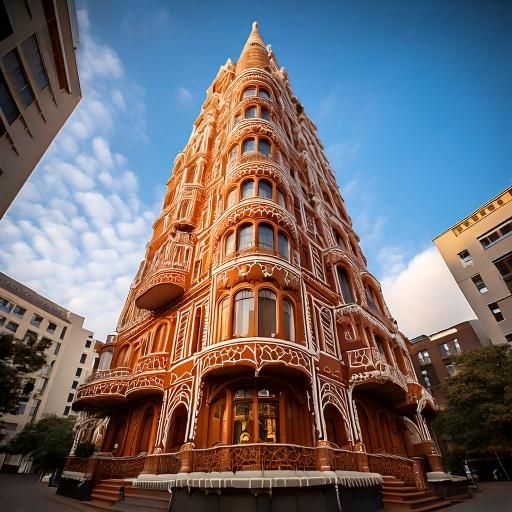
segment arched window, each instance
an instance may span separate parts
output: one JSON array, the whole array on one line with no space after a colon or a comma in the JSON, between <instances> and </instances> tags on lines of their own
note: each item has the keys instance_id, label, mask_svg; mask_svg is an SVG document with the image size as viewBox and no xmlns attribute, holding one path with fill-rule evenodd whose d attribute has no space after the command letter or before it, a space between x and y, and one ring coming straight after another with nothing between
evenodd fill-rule
<instances>
[{"instance_id":1,"label":"arched window","mask_svg":"<svg viewBox=\"0 0 512 512\"><path fill-rule=\"evenodd\" d=\"M366 284L365 287L365 292L367 299L367 300L369 307L375 311L379 311L377 300L376 300L374 291L370 285Z\"/></svg>"},{"instance_id":2,"label":"arched window","mask_svg":"<svg viewBox=\"0 0 512 512\"><path fill-rule=\"evenodd\" d=\"M278 203L281 207L286 208L285 196L284 195L281 190L277 189L277 201Z\"/></svg>"},{"instance_id":3,"label":"arched window","mask_svg":"<svg viewBox=\"0 0 512 512\"><path fill-rule=\"evenodd\" d=\"M233 334L237 336L245 337L249 335L252 326L254 322L254 305L253 290L243 289L234 295L234 315Z\"/></svg>"},{"instance_id":4,"label":"arched window","mask_svg":"<svg viewBox=\"0 0 512 512\"><path fill-rule=\"evenodd\" d=\"M260 111L260 117L265 120L269 121L270 119L270 114L268 110L262 107Z\"/></svg>"},{"instance_id":5,"label":"arched window","mask_svg":"<svg viewBox=\"0 0 512 512\"><path fill-rule=\"evenodd\" d=\"M106 350L101 353L100 359L98 367L98 370L105 370L110 368L112 359L112 354L113 356L112 350Z\"/></svg>"},{"instance_id":6,"label":"arched window","mask_svg":"<svg viewBox=\"0 0 512 512\"><path fill-rule=\"evenodd\" d=\"M231 150L229 154L229 159L228 159L230 164L235 162L237 159L238 148L235 144Z\"/></svg>"},{"instance_id":7,"label":"arched window","mask_svg":"<svg viewBox=\"0 0 512 512\"><path fill-rule=\"evenodd\" d=\"M255 106L251 106L245 110L245 119L257 118L257 109Z\"/></svg>"},{"instance_id":8,"label":"arched window","mask_svg":"<svg viewBox=\"0 0 512 512\"><path fill-rule=\"evenodd\" d=\"M276 311L277 301L277 296L271 289L260 289L258 295L258 336L267 337L275 337L277 333L277 315Z\"/></svg>"},{"instance_id":9,"label":"arched window","mask_svg":"<svg viewBox=\"0 0 512 512\"><path fill-rule=\"evenodd\" d=\"M346 271L341 267L337 267L337 271L338 277L339 282L342 293L343 299L345 303L351 303L355 302L350 281Z\"/></svg>"},{"instance_id":10,"label":"arched window","mask_svg":"<svg viewBox=\"0 0 512 512\"><path fill-rule=\"evenodd\" d=\"M234 205L236 200L236 188L233 188L228 192L226 200L226 208L228 208Z\"/></svg>"},{"instance_id":11,"label":"arched window","mask_svg":"<svg viewBox=\"0 0 512 512\"><path fill-rule=\"evenodd\" d=\"M272 188L272 183L266 180L260 180L258 183L258 195L260 198L264 198L272 200L273 191Z\"/></svg>"},{"instance_id":12,"label":"arched window","mask_svg":"<svg viewBox=\"0 0 512 512\"><path fill-rule=\"evenodd\" d=\"M270 142L266 139L259 139L258 144L258 152L266 156L270 156L271 152L271 146Z\"/></svg>"},{"instance_id":13,"label":"arched window","mask_svg":"<svg viewBox=\"0 0 512 512\"><path fill-rule=\"evenodd\" d=\"M265 99L270 100L270 96L269 92L265 89L264 88L260 88L258 92L258 96Z\"/></svg>"},{"instance_id":14,"label":"arched window","mask_svg":"<svg viewBox=\"0 0 512 512\"><path fill-rule=\"evenodd\" d=\"M289 241L287 236L281 231L279 231L278 234L278 254L288 260L290 259L290 254Z\"/></svg>"},{"instance_id":15,"label":"arched window","mask_svg":"<svg viewBox=\"0 0 512 512\"><path fill-rule=\"evenodd\" d=\"M336 244L338 246L342 248L346 248L345 244L343 239L336 229L333 229L333 233L335 238Z\"/></svg>"},{"instance_id":16,"label":"arched window","mask_svg":"<svg viewBox=\"0 0 512 512\"><path fill-rule=\"evenodd\" d=\"M256 87L250 87L246 89L245 89L243 93L242 98L245 98L255 96L257 95Z\"/></svg>"},{"instance_id":17,"label":"arched window","mask_svg":"<svg viewBox=\"0 0 512 512\"><path fill-rule=\"evenodd\" d=\"M294 310L292 302L287 299L283 299L283 318L284 338L291 341L295 341L295 333L294 314Z\"/></svg>"},{"instance_id":18,"label":"arched window","mask_svg":"<svg viewBox=\"0 0 512 512\"><path fill-rule=\"evenodd\" d=\"M219 313L218 322L218 333L217 338L220 342L229 338L229 297L225 297L219 304L218 315Z\"/></svg>"},{"instance_id":19,"label":"arched window","mask_svg":"<svg viewBox=\"0 0 512 512\"><path fill-rule=\"evenodd\" d=\"M161 352L165 350L167 328L167 324L161 324L156 330L151 350L154 352Z\"/></svg>"},{"instance_id":20,"label":"arched window","mask_svg":"<svg viewBox=\"0 0 512 512\"><path fill-rule=\"evenodd\" d=\"M247 180L243 182L242 187L242 199L245 199L253 196L254 194L254 181L252 180Z\"/></svg>"},{"instance_id":21,"label":"arched window","mask_svg":"<svg viewBox=\"0 0 512 512\"><path fill-rule=\"evenodd\" d=\"M255 138L249 138L244 141L242 147L242 154L244 155L248 153L251 153L255 152L256 148Z\"/></svg>"},{"instance_id":22,"label":"arched window","mask_svg":"<svg viewBox=\"0 0 512 512\"><path fill-rule=\"evenodd\" d=\"M231 255L235 250L235 232L231 232L225 237L224 255L227 256Z\"/></svg>"},{"instance_id":23,"label":"arched window","mask_svg":"<svg viewBox=\"0 0 512 512\"><path fill-rule=\"evenodd\" d=\"M274 231L272 226L266 223L261 223L258 227L258 243L260 248L267 249L273 252L274 248Z\"/></svg>"},{"instance_id":24,"label":"arched window","mask_svg":"<svg viewBox=\"0 0 512 512\"><path fill-rule=\"evenodd\" d=\"M238 242L237 251L245 250L253 247L254 243L254 226L251 224L245 224L240 227L238 234Z\"/></svg>"},{"instance_id":25,"label":"arched window","mask_svg":"<svg viewBox=\"0 0 512 512\"><path fill-rule=\"evenodd\" d=\"M130 345L124 345L121 349L118 356L117 361L117 367L124 367L128 366L128 362L130 349Z\"/></svg>"}]
</instances>

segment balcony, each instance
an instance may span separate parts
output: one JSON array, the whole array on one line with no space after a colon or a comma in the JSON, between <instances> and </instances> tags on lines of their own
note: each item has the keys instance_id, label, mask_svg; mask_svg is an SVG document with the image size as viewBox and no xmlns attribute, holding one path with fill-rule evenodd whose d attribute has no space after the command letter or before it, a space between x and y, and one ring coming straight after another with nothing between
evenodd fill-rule
<instances>
[{"instance_id":1,"label":"balcony","mask_svg":"<svg viewBox=\"0 0 512 512\"><path fill-rule=\"evenodd\" d=\"M365 348L346 352L350 375L350 384L357 385L368 383L377 383L392 382L404 390L408 391L407 378L397 369L388 363L382 354L376 348Z\"/></svg>"},{"instance_id":2,"label":"balcony","mask_svg":"<svg viewBox=\"0 0 512 512\"><path fill-rule=\"evenodd\" d=\"M174 237L160 246L150 257L150 261L144 268L135 297L136 306L141 309L156 310L177 299L185 292L190 271L190 261L194 244L192 234L178 231Z\"/></svg>"}]
</instances>

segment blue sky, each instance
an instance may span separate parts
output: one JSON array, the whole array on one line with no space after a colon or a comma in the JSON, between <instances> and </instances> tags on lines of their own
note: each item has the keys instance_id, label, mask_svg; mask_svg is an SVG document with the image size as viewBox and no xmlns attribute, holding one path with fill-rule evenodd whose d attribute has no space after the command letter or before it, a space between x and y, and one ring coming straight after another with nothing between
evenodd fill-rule
<instances>
[{"instance_id":1,"label":"blue sky","mask_svg":"<svg viewBox=\"0 0 512 512\"><path fill-rule=\"evenodd\" d=\"M434 331L471 315L430 243L432 238L511 183L512 131L512 4L505 2L254 2L112 2L78 0L81 42L79 63L84 99L39 166L0 226L5 235L0 243L0 262L7 273L87 317L87 325L101 336L112 330L160 205L175 155L185 146L208 87L226 58L236 60L256 18L265 41L271 44L280 65L286 67L294 90L317 127L373 272L381 279L391 309L409 336ZM42 201L44 186L53 191L58 183L58 197L50 207ZM450 304L440 311L436 299L440 292ZM45 213L36 217L33 205L39 202ZM59 240L59 255L49 250ZM55 282L55 264L63 277Z\"/></svg>"}]
</instances>

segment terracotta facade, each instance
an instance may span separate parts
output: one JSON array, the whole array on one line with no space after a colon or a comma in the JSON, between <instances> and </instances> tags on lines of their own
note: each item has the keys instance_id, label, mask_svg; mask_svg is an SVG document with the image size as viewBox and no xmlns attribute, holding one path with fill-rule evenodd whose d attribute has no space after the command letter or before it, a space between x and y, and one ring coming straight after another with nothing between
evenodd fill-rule
<instances>
[{"instance_id":1,"label":"terracotta facade","mask_svg":"<svg viewBox=\"0 0 512 512\"><path fill-rule=\"evenodd\" d=\"M404 339L385 304L378 280L370 273L314 125L291 90L286 70L278 65L272 49L264 44L256 23L237 63L225 63L210 87L186 149L176 157L161 213L118 322L118 335L103 348L99 369L79 391L73 408L85 411L92 422L103 416L102 433L97 447L118 457L135 457L130 469L113 471L109 474L211 471L228 468L233 470L275 464L304 469L380 469L381 460L370 454L394 454L406 458L422 456L435 467L439 465L423 413L434 410L433 397L418 383ZM136 462L140 453L153 454L153 464Z\"/></svg>"}]
</instances>

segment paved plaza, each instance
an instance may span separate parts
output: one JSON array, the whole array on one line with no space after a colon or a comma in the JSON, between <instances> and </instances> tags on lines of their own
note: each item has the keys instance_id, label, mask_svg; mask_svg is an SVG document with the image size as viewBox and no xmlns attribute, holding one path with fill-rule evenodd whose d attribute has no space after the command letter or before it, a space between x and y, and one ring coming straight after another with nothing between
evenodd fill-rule
<instances>
[{"instance_id":1,"label":"paved plaza","mask_svg":"<svg viewBox=\"0 0 512 512\"><path fill-rule=\"evenodd\" d=\"M55 489L39 482L36 475L0 474L0 512L69 512L74 511L89 512L93 509L82 502L55 495ZM480 492L475 493L473 498L462 503L443 509L450 512L512 512L512 482L500 482L496 483L480 483Z\"/></svg>"}]
</instances>

